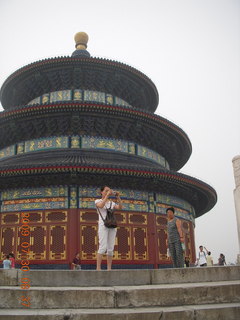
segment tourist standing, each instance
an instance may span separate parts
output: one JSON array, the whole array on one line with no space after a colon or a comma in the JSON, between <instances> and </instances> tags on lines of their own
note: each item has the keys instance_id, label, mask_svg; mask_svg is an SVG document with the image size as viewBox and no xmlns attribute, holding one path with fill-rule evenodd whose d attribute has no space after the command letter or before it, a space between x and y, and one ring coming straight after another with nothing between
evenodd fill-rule
<instances>
[{"instance_id":1,"label":"tourist standing","mask_svg":"<svg viewBox=\"0 0 240 320\"><path fill-rule=\"evenodd\" d=\"M184 266L183 246L184 242L184 235L181 226L181 221L174 216L175 210L172 206L166 209L167 216L168 218L167 229L168 233L167 234L167 241L169 250L173 265L174 268L183 268Z\"/></svg>"},{"instance_id":2,"label":"tourist standing","mask_svg":"<svg viewBox=\"0 0 240 320\"><path fill-rule=\"evenodd\" d=\"M225 255L221 253L218 259L218 265L220 265L221 266L226 265L225 256Z\"/></svg>"},{"instance_id":3,"label":"tourist standing","mask_svg":"<svg viewBox=\"0 0 240 320\"><path fill-rule=\"evenodd\" d=\"M206 262L208 267L211 266L213 266L213 260L211 254L211 252L206 249L208 248L204 247L204 249L205 249L207 253L206 258Z\"/></svg>"},{"instance_id":4,"label":"tourist standing","mask_svg":"<svg viewBox=\"0 0 240 320\"><path fill-rule=\"evenodd\" d=\"M114 247L117 230L116 228L106 228L103 221L106 217L107 213L107 209L122 209L122 202L118 192L115 192L107 186L103 186L100 190L102 195L101 199L96 200L95 203L99 215L98 226L99 247L97 255L97 270L101 270L101 266L103 254L107 253L107 270L111 270ZM115 202L109 200L109 196L115 196L116 198ZM100 210L100 215L99 213Z\"/></svg>"},{"instance_id":5,"label":"tourist standing","mask_svg":"<svg viewBox=\"0 0 240 320\"><path fill-rule=\"evenodd\" d=\"M81 265L80 254L78 253L76 253L75 258L74 258L72 263L73 267L73 270L81 270Z\"/></svg>"},{"instance_id":6,"label":"tourist standing","mask_svg":"<svg viewBox=\"0 0 240 320\"><path fill-rule=\"evenodd\" d=\"M9 258L9 255L6 255L4 260L3 261L3 269L10 269L11 267L11 262Z\"/></svg>"},{"instance_id":7,"label":"tourist standing","mask_svg":"<svg viewBox=\"0 0 240 320\"><path fill-rule=\"evenodd\" d=\"M199 247L199 251L197 259L197 263L200 267L204 267L207 266L207 262L206 255L207 257L205 250L204 252L203 247L201 244Z\"/></svg>"}]
</instances>

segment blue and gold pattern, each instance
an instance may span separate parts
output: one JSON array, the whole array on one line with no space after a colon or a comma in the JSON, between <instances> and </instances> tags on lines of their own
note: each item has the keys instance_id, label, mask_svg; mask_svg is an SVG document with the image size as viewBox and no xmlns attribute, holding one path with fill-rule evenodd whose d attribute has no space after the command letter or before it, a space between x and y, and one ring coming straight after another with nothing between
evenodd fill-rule
<instances>
[{"instance_id":1,"label":"blue and gold pattern","mask_svg":"<svg viewBox=\"0 0 240 320\"><path fill-rule=\"evenodd\" d=\"M68 191L67 187L63 186L58 186L60 187L48 187L29 189L31 188L25 189L16 189L5 191L1 193L1 201L7 200L18 199L40 198L53 197L67 197L68 195Z\"/></svg>"},{"instance_id":2,"label":"blue and gold pattern","mask_svg":"<svg viewBox=\"0 0 240 320\"><path fill-rule=\"evenodd\" d=\"M149 193L149 212L150 212L154 213L155 211L155 206L154 197L154 193Z\"/></svg>"},{"instance_id":3,"label":"blue and gold pattern","mask_svg":"<svg viewBox=\"0 0 240 320\"><path fill-rule=\"evenodd\" d=\"M70 187L70 208L77 208L77 187Z\"/></svg>"},{"instance_id":4,"label":"blue and gold pattern","mask_svg":"<svg viewBox=\"0 0 240 320\"><path fill-rule=\"evenodd\" d=\"M161 156L156 152L145 147L138 145L137 150L137 154L144 157L152 160L160 164L165 167L166 167L165 158Z\"/></svg>"},{"instance_id":5,"label":"blue and gold pattern","mask_svg":"<svg viewBox=\"0 0 240 320\"><path fill-rule=\"evenodd\" d=\"M122 198L133 199L135 200L148 201L149 193L144 191L131 190L127 189L121 189L120 192ZM87 187L81 186L83 187L79 187L79 197L81 198L90 197L95 198L93 197L99 198L101 194L100 191L100 189L95 187ZM151 195L153 194L151 193L150 193Z\"/></svg>"},{"instance_id":6,"label":"blue and gold pattern","mask_svg":"<svg viewBox=\"0 0 240 320\"><path fill-rule=\"evenodd\" d=\"M5 191L1 193L1 201L2 203L1 208L1 212L20 211L28 210L49 209L53 209L68 208L68 191L67 187L60 186L58 187L51 187L31 189L19 189Z\"/></svg>"},{"instance_id":7,"label":"blue and gold pattern","mask_svg":"<svg viewBox=\"0 0 240 320\"><path fill-rule=\"evenodd\" d=\"M114 139L110 139L98 137L93 137L85 136L81 138L82 144L82 148L86 148L101 149L113 150L123 152L128 152L128 144L126 141Z\"/></svg>"},{"instance_id":8,"label":"blue and gold pattern","mask_svg":"<svg viewBox=\"0 0 240 320\"><path fill-rule=\"evenodd\" d=\"M51 92L50 95L50 103L54 102L63 101L70 101L71 99L71 90L63 90L61 91Z\"/></svg>"},{"instance_id":9,"label":"blue and gold pattern","mask_svg":"<svg viewBox=\"0 0 240 320\"><path fill-rule=\"evenodd\" d=\"M108 93L96 91L77 89L73 89L75 90L62 90L49 93L43 95L32 100L27 105L51 103L65 101L69 101L71 100L76 101L93 102L111 105L132 107L129 103L122 99L118 97L115 97Z\"/></svg>"},{"instance_id":10,"label":"blue and gold pattern","mask_svg":"<svg viewBox=\"0 0 240 320\"><path fill-rule=\"evenodd\" d=\"M156 194L156 201L159 203L167 204L169 206L179 207L189 212L194 215L195 213L194 209L190 204L183 200L177 197L173 196L171 196L163 194Z\"/></svg>"},{"instance_id":11,"label":"blue and gold pattern","mask_svg":"<svg viewBox=\"0 0 240 320\"><path fill-rule=\"evenodd\" d=\"M124 207L123 211L129 211L148 212L166 214L166 208L170 206L174 206L176 210L176 215L183 218L187 220L194 221L194 209L190 204L185 201L180 199L173 196L162 194L156 194L156 202L154 199L154 193L149 193L141 191L122 189L120 192ZM85 187L79 187L79 207L81 208L90 209L95 208L95 200L100 197L100 190L94 187L93 188ZM158 203L161 201L163 203Z\"/></svg>"},{"instance_id":12,"label":"blue and gold pattern","mask_svg":"<svg viewBox=\"0 0 240 320\"><path fill-rule=\"evenodd\" d=\"M46 94L45 94L41 97L41 101L43 104L48 103L49 103L49 98L50 94L48 93Z\"/></svg>"},{"instance_id":13,"label":"blue and gold pattern","mask_svg":"<svg viewBox=\"0 0 240 320\"><path fill-rule=\"evenodd\" d=\"M24 143L22 142L17 144L16 153L19 154L24 153Z\"/></svg>"},{"instance_id":14,"label":"blue and gold pattern","mask_svg":"<svg viewBox=\"0 0 240 320\"><path fill-rule=\"evenodd\" d=\"M12 204L7 204L3 203L1 207L1 211L4 212L20 211L37 210L56 209L63 209L67 207L68 206L68 202L67 199L62 199L62 201L56 201L55 197L47 202L37 202L18 204L20 203Z\"/></svg>"},{"instance_id":15,"label":"blue and gold pattern","mask_svg":"<svg viewBox=\"0 0 240 320\"><path fill-rule=\"evenodd\" d=\"M37 151L42 150L52 149L61 148L68 148L68 137L66 136L62 136L58 137L55 137L45 138L34 140L26 141L25 144L25 152Z\"/></svg>"},{"instance_id":16,"label":"blue and gold pattern","mask_svg":"<svg viewBox=\"0 0 240 320\"><path fill-rule=\"evenodd\" d=\"M82 101L82 90L76 89L73 91L73 100L76 101Z\"/></svg>"},{"instance_id":17,"label":"blue and gold pattern","mask_svg":"<svg viewBox=\"0 0 240 320\"><path fill-rule=\"evenodd\" d=\"M30 140L16 144L0 150L0 159L16 155L17 154L38 151L51 149L64 148L102 149L109 150L126 153L135 154L146 158L158 163L164 167L169 168L167 161L160 155L156 152L152 150L137 144L118 139L112 139L100 137L82 136L62 136L56 137L50 137L38 139Z\"/></svg>"},{"instance_id":18,"label":"blue and gold pattern","mask_svg":"<svg viewBox=\"0 0 240 320\"><path fill-rule=\"evenodd\" d=\"M91 102L96 102L105 103L106 101L105 93L103 92L92 91L88 90L84 90L84 101Z\"/></svg>"},{"instance_id":19,"label":"blue and gold pattern","mask_svg":"<svg viewBox=\"0 0 240 320\"><path fill-rule=\"evenodd\" d=\"M128 153L132 154L136 154L137 153L136 150L136 144L129 142L128 145Z\"/></svg>"},{"instance_id":20,"label":"blue and gold pattern","mask_svg":"<svg viewBox=\"0 0 240 320\"><path fill-rule=\"evenodd\" d=\"M71 139L71 148L80 148L80 137L78 136L72 136Z\"/></svg>"},{"instance_id":21,"label":"blue and gold pattern","mask_svg":"<svg viewBox=\"0 0 240 320\"><path fill-rule=\"evenodd\" d=\"M80 187L79 188L79 196L80 198L85 197L96 197L96 198L100 197L101 193L100 194L100 189L96 187L88 187L82 186Z\"/></svg>"},{"instance_id":22,"label":"blue and gold pattern","mask_svg":"<svg viewBox=\"0 0 240 320\"><path fill-rule=\"evenodd\" d=\"M181 208L174 207L175 209L175 214L176 216L184 219L187 220L194 222L194 219L191 213L191 212L188 211ZM169 206L170 205L163 204L159 204L159 202L156 206L156 213L158 213L166 215L166 210Z\"/></svg>"},{"instance_id":23,"label":"blue and gold pattern","mask_svg":"<svg viewBox=\"0 0 240 320\"><path fill-rule=\"evenodd\" d=\"M110 94L106 94L106 103L110 105L113 105L114 101L113 103L114 99L113 101L113 96Z\"/></svg>"},{"instance_id":24,"label":"blue and gold pattern","mask_svg":"<svg viewBox=\"0 0 240 320\"><path fill-rule=\"evenodd\" d=\"M82 101L83 99L82 90L76 89L73 91L73 100L76 101Z\"/></svg>"},{"instance_id":25,"label":"blue and gold pattern","mask_svg":"<svg viewBox=\"0 0 240 320\"><path fill-rule=\"evenodd\" d=\"M96 187L78 186L80 187L74 186L69 187L65 186L61 186L57 187L51 187L30 189L18 189L5 191L0 193L1 207L1 212L6 212L26 210L62 209L72 208L91 209L95 209L95 200L101 198L100 189ZM166 208L170 206L174 206L177 216L194 223L195 214L194 209L188 202L170 195L134 190L123 189L119 190L123 203L124 207L122 211L153 213L166 215Z\"/></svg>"},{"instance_id":26,"label":"blue and gold pattern","mask_svg":"<svg viewBox=\"0 0 240 320\"><path fill-rule=\"evenodd\" d=\"M9 157L15 155L15 145L11 145L13 146L10 146L1 150L0 153L0 159Z\"/></svg>"}]
</instances>

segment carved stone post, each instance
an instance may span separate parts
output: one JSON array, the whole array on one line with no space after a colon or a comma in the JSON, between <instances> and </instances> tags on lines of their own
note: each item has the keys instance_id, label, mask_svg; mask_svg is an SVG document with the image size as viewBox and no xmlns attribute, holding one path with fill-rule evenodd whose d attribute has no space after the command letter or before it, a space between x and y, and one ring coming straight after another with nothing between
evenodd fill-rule
<instances>
[{"instance_id":1,"label":"carved stone post","mask_svg":"<svg viewBox=\"0 0 240 320\"><path fill-rule=\"evenodd\" d=\"M238 249L239 251L240 249L240 155L237 156L236 156L232 159L233 165L234 175L236 187L234 190L234 194L235 206L237 222L238 238L239 245ZM238 253L237 262L239 265L240 263L240 253Z\"/></svg>"}]
</instances>

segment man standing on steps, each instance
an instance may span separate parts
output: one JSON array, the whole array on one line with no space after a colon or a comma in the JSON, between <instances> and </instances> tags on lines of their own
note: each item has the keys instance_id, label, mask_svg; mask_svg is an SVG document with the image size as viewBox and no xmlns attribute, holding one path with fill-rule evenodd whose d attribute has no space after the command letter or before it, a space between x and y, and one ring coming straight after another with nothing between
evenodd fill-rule
<instances>
[{"instance_id":1,"label":"man standing on steps","mask_svg":"<svg viewBox=\"0 0 240 320\"><path fill-rule=\"evenodd\" d=\"M183 256L184 250L183 251L184 243L184 234L182 230L181 223L180 219L177 219L174 215L175 211L173 207L170 207L166 209L168 220L167 226L168 236L167 242L168 240L168 246L171 258L172 258L173 266L175 268L183 268L184 266L184 254Z\"/></svg>"}]
</instances>

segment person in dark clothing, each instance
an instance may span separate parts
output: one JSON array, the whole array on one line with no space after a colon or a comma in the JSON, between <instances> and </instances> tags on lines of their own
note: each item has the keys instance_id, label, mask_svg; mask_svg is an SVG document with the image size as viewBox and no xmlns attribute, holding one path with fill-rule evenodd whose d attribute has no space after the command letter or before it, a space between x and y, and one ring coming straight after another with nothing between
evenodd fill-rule
<instances>
[{"instance_id":1,"label":"person in dark clothing","mask_svg":"<svg viewBox=\"0 0 240 320\"><path fill-rule=\"evenodd\" d=\"M74 270L81 270L81 265L80 254L78 253L76 253L75 258L74 258L72 263L73 269Z\"/></svg>"},{"instance_id":2,"label":"person in dark clothing","mask_svg":"<svg viewBox=\"0 0 240 320\"><path fill-rule=\"evenodd\" d=\"M226 265L225 257L224 254L221 253L218 259L218 265L222 265L220 266Z\"/></svg>"},{"instance_id":3,"label":"person in dark clothing","mask_svg":"<svg viewBox=\"0 0 240 320\"><path fill-rule=\"evenodd\" d=\"M173 263L173 267L176 268L183 268L184 266L184 258L183 254L184 236L181 225L181 221L174 216L175 209L172 207L166 209L167 217L168 217L167 230L168 231L167 236L168 236L167 241L170 254Z\"/></svg>"}]
</instances>

